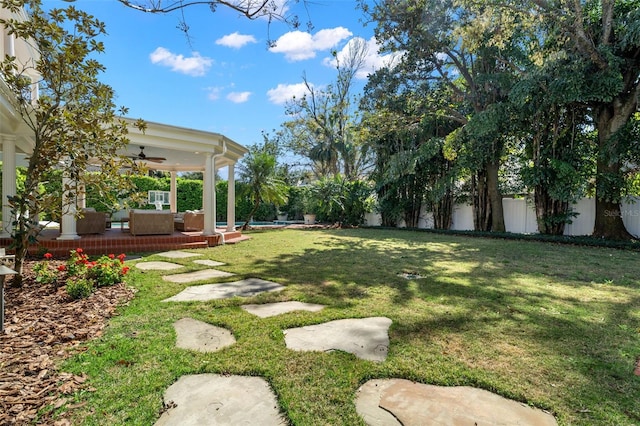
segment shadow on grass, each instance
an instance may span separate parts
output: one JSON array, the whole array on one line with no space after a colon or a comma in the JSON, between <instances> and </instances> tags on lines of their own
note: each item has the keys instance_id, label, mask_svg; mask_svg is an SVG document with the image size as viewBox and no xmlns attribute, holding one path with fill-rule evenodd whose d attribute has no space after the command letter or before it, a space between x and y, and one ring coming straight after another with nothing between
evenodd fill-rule
<instances>
[{"instance_id":1,"label":"shadow on grass","mask_svg":"<svg viewBox=\"0 0 640 426\"><path fill-rule=\"evenodd\" d=\"M563 409L574 413L580 422L611 422L611 412L619 415L613 422L625 420L631 424L640 421L640 378L633 376L633 364L640 353L638 319L640 268L626 258L633 255L611 250L552 245L536 242L506 241L427 234L412 234L394 231L324 230L318 232L325 236L317 248L308 248L302 254L284 255L272 262L255 262L256 276L282 277L279 282L298 287L310 300L341 307L374 298L379 291L389 291L391 306L377 306L370 315L386 314L394 319L393 338L401 341L419 339L438 344L449 336L459 336L470 360L479 358L488 364L494 355L504 359L495 362L509 362L509 352L501 353L497 347L506 342L522 346L521 350L536 361L528 368L538 375L550 375L537 380L564 382ZM426 311L419 319L404 319L401 313L410 312L417 299ZM417 273L425 278L410 281L400 276L404 272ZM604 413L598 407L608 407Z\"/></svg>"}]
</instances>

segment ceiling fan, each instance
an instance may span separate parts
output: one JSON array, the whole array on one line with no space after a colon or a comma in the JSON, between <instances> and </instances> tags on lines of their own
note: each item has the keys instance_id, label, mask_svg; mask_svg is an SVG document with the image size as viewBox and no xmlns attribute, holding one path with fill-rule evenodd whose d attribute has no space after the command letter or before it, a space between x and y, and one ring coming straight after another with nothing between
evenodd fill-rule
<instances>
[{"instance_id":1,"label":"ceiling fan","mask_svg":"<svg viewBox=\"0 0 640 426\"><path fill-rule=\"evenodd\" d=\"M135 160L139 160L152 162L157 163L161 163L167 159L163 157L157 157L147 156L144 152L144 146L140 146L140 153L136 156L132 156L131 158Z\"/></svg>"}]
</instances>

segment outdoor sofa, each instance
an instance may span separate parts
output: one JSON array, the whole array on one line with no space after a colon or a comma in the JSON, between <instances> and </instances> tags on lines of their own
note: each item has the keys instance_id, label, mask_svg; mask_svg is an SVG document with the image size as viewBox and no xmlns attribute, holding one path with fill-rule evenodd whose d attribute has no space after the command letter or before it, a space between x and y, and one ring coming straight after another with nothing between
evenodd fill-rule
<instances>
[{"instance_id":1,"label":"outdoor sofa","mask_svg":"<svg viewBox=\"0 0 640 426\"><path fill-rule=\"evenodd\" d=\"M174 220L174 226L175 230L180 231L202 231L204 228L204 213L201 211L187 211L184 213L179 213L175 215Z\"/></svg>"},{"instance_id":2,"label":"outdoor sofa","mask_svg":"<svg viewBox=\"0 0 640 426\"><path fill-rule=\"evenodd\" d=\"M168 210L146 210L134 209L129 212L129 228L131 235L147 235L168 234L172 234L174 230L174 216L172 212Z\"/></svg>"},{"instance_id":3,"label":"outdoor sofa","mask_svg":"<svg viewBox=\"0 0 640 426\"><path fill-rule=\"evenodd\" d=\"M95 234L104 234L107 227L107 218L108 214L103 212L98 212L91 208L83 208L81 213L82 217L79 217L76 221L76 232L78 235Z\"/></svg>"}]
</instances>

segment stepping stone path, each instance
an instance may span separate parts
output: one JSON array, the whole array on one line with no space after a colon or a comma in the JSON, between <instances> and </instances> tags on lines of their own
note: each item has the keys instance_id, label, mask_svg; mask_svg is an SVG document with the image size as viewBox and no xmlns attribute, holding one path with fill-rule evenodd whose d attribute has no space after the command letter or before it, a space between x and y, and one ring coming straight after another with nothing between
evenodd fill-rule
<instances>
[{"instance_id":1,"label":"stepping stone path","mask_svg":"<svg viewBox=\"0 0 640 426\"><path fill-rule=\"evenodd\" d=\"M389 343L388 330L392 322L388 317L372 317L372 318L336 320L321 324L284 330L286 346L291 349L301 351L325 351L342 350L353 354L362 359L380 362L385 361L388 351Z\"/></svg>"},{"instance_id":2,"label":"stepping stone path","mask_svg":"<svg viewBox=\"0 0 640 426\"><path fill-rule=\"evenodd\" d=\"M176 250L174 251L170 251L159 253L157 254L160 256L170 258L183 258L198 257L202 255L200 254Z\"/></svg>"},{"instance_id":3,"label":"stepping stone path","mask_svg":"<svg viewBox=\"0 0 640 426\"><path fill-rule=\"evenodd\" d=\"M484 390L468 387L443 387L416 383L402 379L369 380L357 391L356 410L370 426L438 425L510 425L553 426L557 424L553 416L541 410L534 409L524 404L504 398Z\"/></svg>"},{"instance_id":4,"label":"stepping stone path","mask_svg":"<svg viewBox=\"0 0 640 426\"><path fill-rule=\"evenodd\" d=\"M215 352L225 347L233 345L236 341L233 335L229 330L190 318L184 318L175 322L174 326L177 336L176 346L180 348L205 352Z\"/></svg>"},{"instance_id":5,"label":"stepping stone path","mask_svg":"<svg viewBox=\"0 0 640 426\"><path fill-rule=\"evenodd\" d=\"M257 377L231 376L223 376L214 374L185 375L166 390L164 396L165 405L170 407L154 425L159 426L241 425L279 426L288 424L280 414L276 397L268 384L264 379Z\"/></svg>"},{"instance_id":6,"label":"stepping stone path","mask_svg":"<svg viewBox=\"0 0 640 426\"><path fill-rule=\"evenodd\" d=\"M170 270L182 268L185 266L178 264L169 262L159 261L151 261L147 262L140 262L135 265L136 268L143 270Z\"/></svg>"},{"instance_id":7,"label":"stepping stone path","mask_svg":"<svg viewBox=\"0 0 640 426\"><path fill-rule=\"evenodd\" d=\"M269 292L280 291L285 288L279 284L272 282L255 278L252 278L233 282L216 284L208 284L188 287L176 295L162 301L164 302L201 301L230 298L235 296L244 297L254 296L263 292Z\"/></svg>"},{"instance_id":8,"label":"stepping stone path","mask_svg":"<svg viewBox=\"0 0 640 426\"><path fill-rule=\"evenodd\" d=\"M470 424L555 426L557 421L550 414L504 398L484 390L468 387L441 387L415 383L402 379L369 380L357 392L355 408L368 426L391 426L437 424L441 425ZM168 408L154 425L159 426L198 426L204 424L235 425L248 424L271 425L287 425L287 420L281 416L275 395L266 381L258 377L224 376L213 374L185 375L168 388L164 395L165 404ZM338 320L315 325L284 330L286 347L293 350L304 351L310 350L323 351L343 350L365 360L381 362L386 359L389 345L388 330L392 321L384 316L371 318ZM240 296L252 296L267 291L279 291L285 288L279 284L254 278L229 283L209 284L188 287L180 293L163 301L202 301ZM228 330L189 318L184 318L174 323L178 347L208 352L218 350L235 342L234 337ZM258 305L244 305L242 309L263 318L297 310L320 311L324 306L291 301ZM170 275L162 277L174 282L187 282L232 275L225 272L209 269L194 273ZM169 262L144 262L142 269L167 270ZM177 251L160 254L173 259L200 255ZM212 267L222 263L204 259L193 262Z\"/></svg>"},{"instance_id":9,"label":"stepping stone path","mask_svg":"<svg viewBox=\"0 0 640 426\"><path fill-rule=\"evenodd\" d=\"M247 304L242 306L243 309L250 313L263 318L280 315L281 314L290 312L303 310L304 311L317 312L321 310L326 306L323 305L306 303L294 301L289 301L287 302L282 302L262 304Z\"/></svg>"},{"instance_id":10,"label":"stepping stone path","mask_svg":"<svg viewBox=\"0 0 640 426\"><path fill-rule=\"evenodd\" d=\"M198 260L193 260L193 262L199 264L211 267L223 266L225 263L207 259L196 259Z\"/></svg>"},{"instance_id":11,"label":"stepping stone path","mask_svg":"<svg viewBox=\"0 0 640 426\"><path fill-rule=\"evenodd\" d=\"M228 277L236 275L235 274L227 272L214 269L206 269L180 274L168 275L162 276L163 280L175 283L185 283L215 278Z\"/></svg>"}]
</instances>

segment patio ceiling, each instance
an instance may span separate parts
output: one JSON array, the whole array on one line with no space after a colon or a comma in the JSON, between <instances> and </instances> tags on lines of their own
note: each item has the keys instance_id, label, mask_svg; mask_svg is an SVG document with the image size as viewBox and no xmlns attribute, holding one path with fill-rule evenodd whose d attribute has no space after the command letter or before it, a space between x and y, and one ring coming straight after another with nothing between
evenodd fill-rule
<instances>
[{"instance_id":1,"label":"patio ceiling","mask_svg":"<svg viewBox=\"0 0 640 426\"><path fill-rule=\"evenodd\" d=\"M134 120L125 118L131 125L128 136L130 140L129 146L124 154L133 157L137 156L140 152L140 147L144 145L144 152L147 157L162 157L167 159L161 163L146 162L149 168L157 170L174 171L204 171L207 154L224 154L216 158L216 169L235 163L249 150L221 134L151 122L146 122L147 127L144 133L133 126ZM226 144L226 152L222 153Z\"/></svg>"},{"instance_id":2,"label":"patio ceiling","mask_svg":"<svg viewBox=\"0 0 640 426\"><path fill-rule=\"evenodd\" d=\"M121 154L135 158L140 152L140 147L144 145L144 152L147 157L161 157L167 159L161 163L145 162L148 168L156 170L185 172L202 171L205 167L207 153L222 154L226 144L226 153L216 158L216 170L238 161L249 150L221 134L151 122L147 122L147 129L143 133L133 126L135 119L124 118L131 126L128 135L130 142L126 150ZM18 166L27 166L27 152L31 151L33 143L32 139L28 137L28 132L21 132L17 137L17 145L16 162Z\"/></svg>"}]
</instances>

